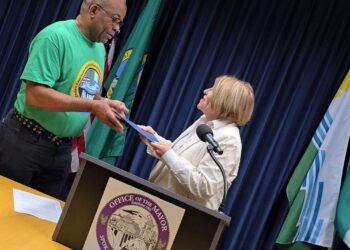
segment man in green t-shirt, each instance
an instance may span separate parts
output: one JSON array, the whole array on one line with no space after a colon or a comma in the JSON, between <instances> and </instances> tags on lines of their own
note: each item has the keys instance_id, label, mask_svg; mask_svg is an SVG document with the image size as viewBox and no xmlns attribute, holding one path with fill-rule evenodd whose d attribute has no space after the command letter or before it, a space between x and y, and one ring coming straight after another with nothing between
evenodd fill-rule
<instances>
[{"instance_id":1,"label":"man in green t-shirt","mask_svg":"<svg viewBox=\"0 0 350 250\"><path fill-rule=\"evenodd\" d=\"M75 20L60 21L50 25L42 30L31 42L28 60L21 76L22 83L13 109L2 122L0 128L0 174L56 197L60 195L71 160L71 137L78 136L82 133L91 113L117 132L123 132L123 126L117 118L115 112L119 112L123 117L128 110L123 102L101 98L99 94L103 78L105 52L103 44L119 32L127 10L125 0L83 0L79 14Z\"/></svg>"}]
</instances>

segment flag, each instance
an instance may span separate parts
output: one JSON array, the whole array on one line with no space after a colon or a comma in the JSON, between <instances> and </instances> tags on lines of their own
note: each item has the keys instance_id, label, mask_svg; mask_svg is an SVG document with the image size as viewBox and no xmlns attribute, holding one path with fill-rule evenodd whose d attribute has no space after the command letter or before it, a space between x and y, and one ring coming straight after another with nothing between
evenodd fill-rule
<instances>
[{"instance_id":1,"label":"flag","mask_svg":"<svg viewBox=\"0 0 350 250\"><path fill-rule=\"evenodd\" d=\"M336 229L339 234L339 235L343 240L346 245L350 248L350 215L349 217L350 209L350 173L349 169L348 169L346 178L342 187L341 192L339 198L336 215L335 221L335 225Z\"/></svg>"},{"instance_id":2,"label":"flag","mask_svg":"<svg viewBox=\"0 0 350 250\"><path fill-rule=\"evenodd\" d=\"M137 21L126 43L123 47L115 63L108 76L104 86L107 90L107 98L123 101L129 110L131 110L139 80L140 80L144 65L146 61L153 28L158 12L160 6L161 0L149 0L143 11ZM108 163L114 164L116 157L122 155L124 146L126 131L122 133L117 133L102 123L96 118L92 124L87 134L86 143L86 153L103 160ZM126 115L129 117L130 112Z\"/></svg>"},{"instance_id":3,"label":"flag","mask_svg":"<svg viewBox=\"0 0 350 250\"><path fill-rule=\"evenodd\" d=\"M104 78L107 78L109 72L111 68L112 63L114 56L116 47L117 39L118 38L114 37L109 45L108 54L107 53L105 63L105 67L104 74L105 72Z\"/></svg>"},{"instance_id":4,"label":"flag","mask_svg":"<svg viewBox=\"0 0 350 250\"><path fill-rule=\"evenodd\" d=\"M87 132L88 131L91 124L91 115L90 118L85 126L85 127L81 136L72 138L72 147L71 156L72 156L70 172L72 173L76 173L77 172L80 165L81 160L79 156L81 152L85 151L85 140Z\"/></svg>"},{"instance_id":5,"label":"flag","mask_svg":"<svg viewBox=\"0 0 350 250\"><path fill-rule=\"evenodd\" d=\"M290 207L289 212L276 241L277 244L287 245L291 249L311 249L309 244L326 247L332 247L335 229L334 223L344 164L350 132L350 95L349 91L350 81L350 71L349 71L319 125L306 151L297 166L287 186L287 195ZM298 243L298 248L293 243Z\"/></svg>"}]
</instances>

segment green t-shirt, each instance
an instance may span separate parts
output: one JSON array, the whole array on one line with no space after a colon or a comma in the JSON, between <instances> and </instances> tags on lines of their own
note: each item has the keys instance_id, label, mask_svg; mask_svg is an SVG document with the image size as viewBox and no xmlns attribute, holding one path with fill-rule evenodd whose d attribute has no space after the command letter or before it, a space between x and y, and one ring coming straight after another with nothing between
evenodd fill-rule
<instances>
[{"instance_id":1,"label":"green t-shirt","mask_svg":"<svg viewBox=\"0 0 350 250\"><path fill-rule=\"evenodd\" d=\"M103 78L103 74L105 55L105 50L103 44L90 41L79 30L74 20L67 20L54 23L41 31L33 40L30 46L28 61L21 76L22 84L15 103L15 108L21 113L28 118L33 119L49 131L58 136L63 137L77 136L81 134L89 118L89 112L51 112L27 105L25 102L25 92L26 86L25 81L29 80L33 82L48 86L62 93L79 98L93 99L100 90Z\"/></svg>"}]
</instances>

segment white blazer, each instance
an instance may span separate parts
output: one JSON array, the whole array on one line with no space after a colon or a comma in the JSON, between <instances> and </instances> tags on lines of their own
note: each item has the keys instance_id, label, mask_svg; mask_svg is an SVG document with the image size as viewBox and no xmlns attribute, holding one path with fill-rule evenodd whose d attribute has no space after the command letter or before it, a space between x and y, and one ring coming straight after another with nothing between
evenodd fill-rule
<instances>
[{"instance_id":1,"label":"white blazer","mask_svg":"<svg viewBox=\"0 0 350 250\"><path fill-rule=\"evenodd\" d=\"M150 174L149 180L168 190L184 196L212 209L218 209L223 197L223 178L220 170L212 159L207 151L207 143L200 141L195 132L197 126L203 122L204 117L202 116L179 136L172 144L172 149L165 153ZM241 155L242 144L238 127L233 123L229 123L222 120L214 120L206 124L213 129L214 137L224 151L223 155L215 155L222 165L227 175L228 187L237 176ZM146 150L151 154L155 156L150 147Z\"/></svg>"}]
</instances>

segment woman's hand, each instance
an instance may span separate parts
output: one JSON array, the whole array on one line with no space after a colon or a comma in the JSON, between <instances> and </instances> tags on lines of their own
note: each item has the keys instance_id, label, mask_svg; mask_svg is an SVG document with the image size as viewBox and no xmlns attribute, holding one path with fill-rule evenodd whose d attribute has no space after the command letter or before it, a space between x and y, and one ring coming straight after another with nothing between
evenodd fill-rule
<instances>
[{"instance_id":1,"label":"woman's hand","mask_svg":"<svg viewBox=\"0 0 350 250\"><path fill-rule=\"evenodd\" d=\"M150 144L152 147L155 153L160 157L164 156L162 155L164 154L171 149L171 143L170 143L166 141L162 141L160 142L151 142Z\"/></svg>"},{"instance_id":2,"label":"woman's hand","mask_svg":"<svg viewBox=\"0 0 350 250\"><path fill-rule=\"evenodd\" d=\"M138 125L141 129L153 135L156 134L156 133L153 128L149 126L139 125ZM141 140L144 142L148 142L148 141L145 137L140 134L140 136L139 134Z\"/></svg>"},{"instance_id":3,"label":"woman's hand","mask_svg":"<svg viewBox=\"0 0 350 250\"><path fill-rule=\"evenodd\" d=\"M152 147L153 151L157 154L158 157L160 157L169 150L171 149L171 143L167 142L169 141L151 142L146 139L148 138L146 138L140 134L140 138L143 142L148 143L148 145ZM151 127L150 126L138 125L141 129L153 135L156 134L155 130Z\"/></svg>"}]
</instances>

